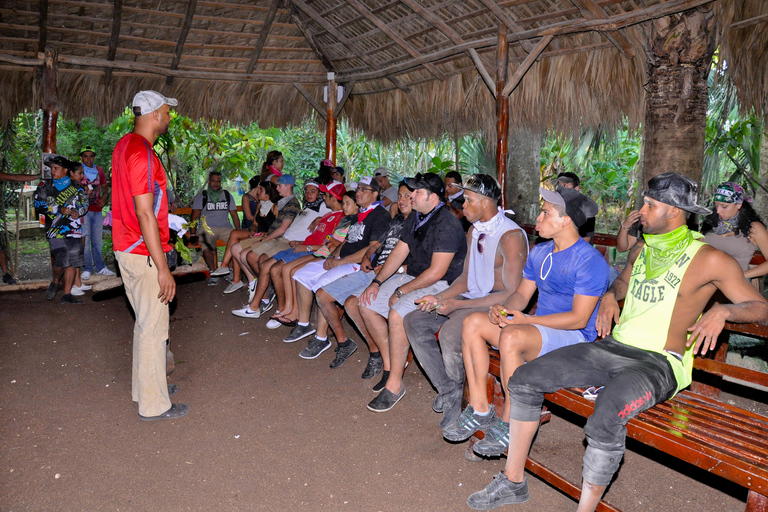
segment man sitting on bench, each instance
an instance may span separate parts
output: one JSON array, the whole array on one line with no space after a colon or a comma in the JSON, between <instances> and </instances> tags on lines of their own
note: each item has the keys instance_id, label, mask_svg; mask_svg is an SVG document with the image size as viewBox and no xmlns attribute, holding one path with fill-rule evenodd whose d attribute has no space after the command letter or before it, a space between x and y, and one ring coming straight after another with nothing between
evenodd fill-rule
<instances>
[{"instance_id":1,"label":"man sitting on bench","mask_svg":"<svg viewBox=\"0 0 768 512\"><path fill-rule=\"evenodd\" d=\"M677 173L663 173L649 180L640 215L646 244L634 262L630 262L602 298L597 323L598 333L607 337L587 345L559 349L517 369L509 382L510 418L510 446L505 471L497 474L487 488L469 496L468 505L473 509L488 510L506 504L521 503L530 499L524 467L537 428L544 395L566 387L604 386L596 398L594 411L584 428L588 444L584 457L582 492L578 512L593 511L618 468L625 450L626 424L642 412L670 398L692 382L693 355L713 349L726 321L735 323L768 322L768 303L743 276L740 266L732 257L699 241L700 235L687 229L686 212L708 214L708 210L696 205L697 183ZM702 315L703 310L717 289L733 303L714 305ZM619 319L618 300L626 301ZM616 326L610 336L611 321L616 319Z\"/></svg>"},{"instance_id":2,"label":"man sitting on bench","mask_svg":"<svg viewBox=\"0 0 768 512\"><path fill-rule=\"evenodd\" d=\"M495 456L505 453L509 445L509 399L505 403L505 409L500 419L487 401L486 381L489 365L488 342L500 350L502 383L506 383L517 367L559 348L594 341L597 336L595 325L598 300L608 287L609 269L603 255L579 236L579 227L597 212L597 204L572 188L559 188L557 192L540 188L544 202L536 223L536 229L541 236L553 240L533 246L523 270L523 277L515 292L502 304L493 305L489 311L474 313L465 319L462 330L464 362L470 394L469 405L453 423L444 428L444 437L450 441L464 441L480 429L486 433L484 439L474 445L473 450L480 455ZM522 314L537 289L539 293L535 315Z\"/></svg>"}]
</instances>

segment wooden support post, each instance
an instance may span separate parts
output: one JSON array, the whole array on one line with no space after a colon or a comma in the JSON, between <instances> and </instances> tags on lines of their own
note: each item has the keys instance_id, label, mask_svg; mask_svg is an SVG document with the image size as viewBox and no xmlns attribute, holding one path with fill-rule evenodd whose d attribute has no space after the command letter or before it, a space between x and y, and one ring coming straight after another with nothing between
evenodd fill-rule
<instances>
[{"instance_id":1,"label":"wooden support post","mask_svg":"<svg viewBox=\"0 0 768 512\"><path fill-rule=\"evenodd\" d=\"M45 153L56 153L56 133L58 113L57 104L57 67L58 63L57 59L58 55L56 51L46 50L45 55L42 77L43 116L42 139L42 151Z\"/></svg>"},{"instance_id":2,"label":"wooden support post","mask_svg":"<svg viewBox=\"0 0 768 512\"><path fill-rule=\"evenodd\" d=\"M326 143L326 158L332 161L335 166L336 160L336 140L337 136L336 127L336 117L337 95L338 88L334 74L329 73L329 79L327 87L327 120Z\"/></svg>"},{"instance_id":3,"label":"wooden support post","mask_svg":"<svg viewBox=\"0 0 768 512\"><path fill-rule=\"evenodd\" d=\"M502 190L501 203L503 208L507 208L506 178L507 170L509 115L509 102L508 95L497 93L496 98L497 133L496 162L498 180ZM507 33L507 27L501 23L498 28L497 61L496 88L497 92L503 91L506 86L508 71L508 53L509 49Z\"/></svg>"}]
</instances>

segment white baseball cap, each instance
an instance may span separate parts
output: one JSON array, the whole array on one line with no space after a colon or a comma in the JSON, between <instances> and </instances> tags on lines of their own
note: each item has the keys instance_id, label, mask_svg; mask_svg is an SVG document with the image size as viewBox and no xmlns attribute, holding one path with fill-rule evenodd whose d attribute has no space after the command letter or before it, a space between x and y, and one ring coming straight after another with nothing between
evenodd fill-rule
<instances>
[{"instance_id":1,"label":"white baseball cap","mask_svg":"<svg viewBox=\"0 0 768 512\"><path fill-rule=\"evenodd\" d=\"M147 90L145 91L141 91L134 96L132 105L132 109L135 116L138 116L148 114L160 108L164 103L174 107L178 105L178 101L174 98L169 98L164 96L158 92L153 90Z\"/></svg>"}]
</instances>

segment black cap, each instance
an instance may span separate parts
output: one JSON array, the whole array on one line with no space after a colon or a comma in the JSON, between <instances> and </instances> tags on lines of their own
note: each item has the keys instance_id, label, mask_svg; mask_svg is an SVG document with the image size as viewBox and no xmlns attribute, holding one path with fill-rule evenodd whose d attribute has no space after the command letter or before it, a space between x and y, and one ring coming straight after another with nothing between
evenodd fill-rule
<instances>
[{"instance_id":1,"label":"black cap","mask_svg":"<svg viewBox=\"0 0 768 512\"><path fill-rule=\"evenodd\" d=\"M579 176L572 172L568 171L569 172L563 172L558 174L557 178L555 180L563 184L573 184L575 187L580 186L580 180Z\"/></svg>"},{"instance_id":2,"label":"black cap","mask_svg":"<svg viewBox=\"0 0 768 512\"><path fill-rule=\"evenodd\" d=\"M434 193L443 198L445 189L443 180L441 179L439 175L432 173L419 173L414 177L403 178L408 188L415 190L420 188L428 190L433 193Z\"/></svg>"},{"instance_id":3,"label":"black cap","mask_svg":"<svg viewBox=\"0 0 768 512\"><path fill-rule=\"evenodd\" d=\"M669 172L657 175L649 180L648 189L643 192L643 196L656 200L668 205L676 207L688 212L698 214L708 215L712 213L709 209L703 207L697 204L697 196L698 184L693 180L678 173Z\"/></svg>"},{"instance_id":4,"label":"black cap","mask_svg":"<svg viewBox=\"0 0 768 512\"><path fill-rule=\"evenodd\" d=\"M490 175L477 173L469 177L464 184L455 184L456 187L462 189L477 193L490 198L496 201L498 201L501 196L501 187L497 180Z\"/></svg>"},{"instance_id":5,"label":"black cap","mask_svg":"<svg viewBox=\"0 0 768 512\"><path fill-rule=\"evenodd\" d=\"M60 166L68 170L74 170L80 166L80 164L76 162L71 161L64 157L59 155L54 155L46 158L45 163L47 165L55 164Z\"/></svg>"},{"instance_id":6,"label":"black cap","mask_svg":"<svg viewBox=\"0 0 768 512\"><path fill-rule=\"evenodd\" d=\"M599 208L597 204L591 199L585 196L578 191L574 189L564 187L554 191L539 187L540 193L545 201L565 208L566 214L577 228L582 226L588 219L597 215Z\"/></svg>"}]
</instances>

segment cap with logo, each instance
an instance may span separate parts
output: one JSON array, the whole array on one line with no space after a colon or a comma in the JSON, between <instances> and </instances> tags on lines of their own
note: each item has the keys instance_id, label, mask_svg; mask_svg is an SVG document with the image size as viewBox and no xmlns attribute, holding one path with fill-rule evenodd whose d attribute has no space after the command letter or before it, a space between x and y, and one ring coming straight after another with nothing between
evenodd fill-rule
<instances>
[{"instance_id":1,"label":"cap with logo","mask_svg":"<svg viewBox=\"0 0 768 512\"><path fill-rule=\"evenodd\" d=\"M81 150L79 154L81 156L84 154L82 153L90 152L94 154L95 157L96 153L94 149L91 146L87 145L89 146L84 146Z\"/></svg>"},{"instance_id":2,"label":"cap with logo","mask_svg":"<svg viewBox=\"0 0 768 512\"><path fill-rule=\"evenodd\" d=\"M443 180L441 179L439 175L432 173L419 173L414 177L410 177L403 179L409 189L414 190L421 188L436 194L442 198L444 194L445 189Z\"/></svg>"},{"instance_id":3,"label":"cap with logo","mask_svg":"<svg viewBox=\"0 0 768 512\"><path fill-rule=\"evenodd\" d=\"M576 227L581 227L588 219L597 215L599 208L597 204L591 199L585 196L575 189L567 188L562 188L557 191L550 190L540 187L540 194L546 202L563 207L566 211L566 215L570 217Z\"/></svg>"},{"instance_id":4,"label":"cap with logo","mask_svg":"<svg viewBox=\"0 0 768 512\"><path fill-rule=\"evenodd\" d=\"M168 98L156 91L150 90L141 91L134 96L132 105L132 109L135 116L140 116L153 112L166 104L174 107L178 105L178 101L174 98Z\"/></svg>"},{"instance_id":5,"label":"cap with logo","mask_svg":"<svg viewBox=\"0 0 768 512\"><path fill-rule=\"evenodd\" d=\"M359 180L359 185L363 185L371 188L380 193L381 189L379 184L373 177L369 176L365 176Z\"/></svg>"},{"instance_id":6,"label":"cap with logo","mask_svg":"<svg viewBox=\"0 0 768 512\"><path fill-rule=\"evenodd\" d=\"M343 197L346 192L346 187L340 182L335 180L327 185L320 185L318 189L322 192L329 193L338 200L342 200Z\"/></svg>"},{"instance_id":7,"label":"cap with logo","mask_svg":"<svg viewBox=\"0 0 768 512\"><path fill-rule=\"evenodd\" d=\"M733 182L726 182L719 185L716 190L713 200L718 202L736 204L741 204L745 201L752 203L752 199L746 196L745 190L738 184Z\"/></svg>"}]
</instances>

